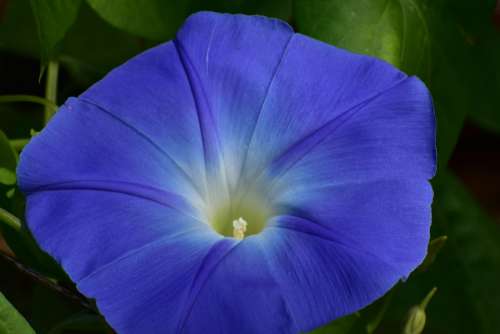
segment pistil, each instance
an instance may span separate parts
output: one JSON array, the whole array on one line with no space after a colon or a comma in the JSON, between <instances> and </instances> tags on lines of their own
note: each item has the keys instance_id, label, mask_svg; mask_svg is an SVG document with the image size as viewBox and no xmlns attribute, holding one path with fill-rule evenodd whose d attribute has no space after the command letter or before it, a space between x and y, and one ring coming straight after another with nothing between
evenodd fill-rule
<instances>
[{"instance_id":1,"label":"pistil","mask_svg":"<svg viewBox=\"0 0 500 334\"><path fill-rule=\"evenodd\" d=\"M233 236L234 238L239 240L243 240L245 233L246 232L248 223L241 217L236 220L233 220L232 225L233 223Z\"/></svg>"}]
</instances>

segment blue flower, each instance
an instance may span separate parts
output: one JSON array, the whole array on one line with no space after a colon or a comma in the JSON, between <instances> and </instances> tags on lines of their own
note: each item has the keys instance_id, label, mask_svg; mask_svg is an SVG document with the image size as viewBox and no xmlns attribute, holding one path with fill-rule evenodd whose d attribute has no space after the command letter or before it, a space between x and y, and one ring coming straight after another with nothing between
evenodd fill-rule
<instances>
[{"instance_id":1,"label":"blue flower","mask_svg":"<svg viewBox=\"0 0 500 334\"><path fill-rule=\"evenodd\" d=\"M46 128L24 149L18 171L20 186L27 196L27 222L41 246L62 264L83 294L96 299L99 309L118 333L295 333L307 331L368 305L413 271L426 254L431 218L432 189L428 181L435 173L435 125L431 96L421 80L406 75L385 62L370 57L353 54L293 32L285 22L256 16L226 15L205 12L190 16L174 40L147 51L117 68L77 98L69 98Z\"/></svg>"}]
</instances>

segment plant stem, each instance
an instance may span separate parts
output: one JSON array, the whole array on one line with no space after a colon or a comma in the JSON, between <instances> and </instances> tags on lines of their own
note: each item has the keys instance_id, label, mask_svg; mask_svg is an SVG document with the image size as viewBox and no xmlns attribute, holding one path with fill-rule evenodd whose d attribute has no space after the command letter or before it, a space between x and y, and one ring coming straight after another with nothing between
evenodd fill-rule
<instances>
[{"instance_id":1,"label":"plant stem","mask_svg":"<svg viewBox=\"0 0 500 334\"><path fill-rule=\"evenodd\" d=\"M381 308L374 318L366 325L366 332L369 334L374 333L382 321L390 305L395 294L396 288L397 290L399 286L398 285L391 289L384 298L383 306L382 304Z\"/></svg>"},{"instance_id":2,"label":"plant stem","mask_svg":"<svg viewBox=\"0 0 500 334\"><path fill-rule=\"evenodd\" d=\"M51 101L41 97L29 95L24 95L20 94L18 95L1 95L0 98L0 103L23 102L27 102L39 104L45 106L45 108L48 108L52 110L52 111L56 111L58 107L55 103Z\"/></svg>"},{"instance_id":3,"label":"plant stem","mask_svg":"<svg viewBox=\"0 0 500 334\"><path fill-rule=\"evenodd\" d=\"M37 282L43 285L59 294L64 297L72 301L77 303L92 312L99 313L90 300L89 300L84 296L73 290L63 286L53 279L45 276L30 268L29 268L15 258L1 251L0 252L0 260L4 260L10 263L15 266L18 270L32 279Z\"/></svg>"},{"instance_id":4,"label":"plant stem","mask_svg":"<svg viewBox=\"0 0 500 334\"><path fill-rule=\"evenodd\" d=\"M0 209L0 221L3 222L9 226L17 231L21 231L21 221L15 216L9 212L1 208Z\"/></svg>"},{"instance_id":5,"label":"plant stem","mask_svg":"<svg viewBox=\"0 0 500 334\"><path fill-rule=\"evenodd\" d=\"M51 102L55 105L57 105L56 101L57 99L58 74L59 70L59 63L56 61L49 61L48 65L46 77L45 95L45 99ZM53 108L48 108L46 105L44 114L45 116L45 125L53 115L55 111Z\"/></svg>"}]
</instances>

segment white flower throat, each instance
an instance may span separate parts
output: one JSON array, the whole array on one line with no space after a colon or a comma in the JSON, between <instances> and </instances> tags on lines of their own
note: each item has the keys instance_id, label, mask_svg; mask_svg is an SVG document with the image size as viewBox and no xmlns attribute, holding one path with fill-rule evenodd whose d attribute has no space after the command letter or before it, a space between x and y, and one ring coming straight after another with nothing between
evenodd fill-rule
<instances>
[{"instance_id":1,"label":"white flower throat","mask_svg":"<svg viewBox=\"0 0 500 334\"><path fill-rule=\"evenodd\" d=\"M241 240L248 236L260 233L265 227L269 219L276 214L274 207L271 194L265 183L261 182L252 182L247 179L242 181L239 187L234 183L229 187L216 177L209 180L209 194L206 199L204 214L207 221L217 233L226 237L232 237L236 239Z\"/></svg>"}]
</instances>

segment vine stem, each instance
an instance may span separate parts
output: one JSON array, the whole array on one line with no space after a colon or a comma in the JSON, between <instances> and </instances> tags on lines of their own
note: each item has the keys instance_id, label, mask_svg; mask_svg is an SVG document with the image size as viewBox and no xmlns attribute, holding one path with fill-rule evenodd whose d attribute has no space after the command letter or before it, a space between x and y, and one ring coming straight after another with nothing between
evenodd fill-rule
<instances>
[{"instance_id":1,"label":"vine stem","mask_svg":"<svg viewBox=\"0 0 500 334\"><path fill-rule=\"evenodd\" d=\"M99 314L98 310L96 308L91 301L84 296L73 290L61 285L55 280L51 278L45 276L37 272L26 266L10 255L0 251L0 260L4 260L9 263L10 263L15 267L21 272L35 281L52 290L66 298L76 303L77 303L91 312Z\"/></svg>"},{"instance_id":2,"label":"vine stem","mask_svg":"<svg viewBox=\"0 0 500 334\"><path fill-rule=\"evenodd\" d=\"M41 97L30 95L17 94L15 95L1 95L0 98L0 103L23 102L27 102L39 104L44 106L47 108L51 109L52 112L55 112L58 108L56 104L53 102Z\"/></svg>"},{"instance_id":3,"label":"vine stem","mask_svg":"<svg viewBox=\"0 0 500 334\"><path fill-rule=\"evenodd\" d=\"M48 64L47 70L45 90L45 99L51 102L52 104L57 105L57 91L58 83L59 63L56 61L50 61ZM55 108L50 108L47 106L45 106L44 115L45 124L49 123L48 122L55 112Z\"/></svg>"},{"instance_id":4,"label":"vine stem","mask_svg":"<svg viewBox=\"0 0 500 334\"><path fill-rule=\"evenodd\" d=\"M399 287L399 285L397 285L391 289L386 295L380 310L379 311L376 315L366 326L366 333L370 334L374 333L377 328L378 328L384 317L389 307L396 292L396 291Z\"/></svg>"},{"instance_id":5,"label":"vine stem","mask_svg":"<svg viewBox=\"0 0 500 334\"><path fill-rule=\"evenodd\" d=\"M87 309L97 313L99 313L93 303L84 296L75 291L61 285L55 280L49 277L45 276L21 263L16 258L0 249L0 260L5 260L15 266L18 270L51 289L68 298L78 303ZM22 227L21 220L9 212L2 208L0 208L0 222L4 222L9 226L17 231L22 233Z\"/></svg>"},{"instance_id":6,"label":"vine stem","mask_svg":"<svg viewBox=\"0 0 500 334\"><path fill-rule=\"evenodd\" d=\"M12 228L17 231L21 231L21 221L15 216L2 208L0 208L0 220Z\"/></svg>"}]
</instances>

